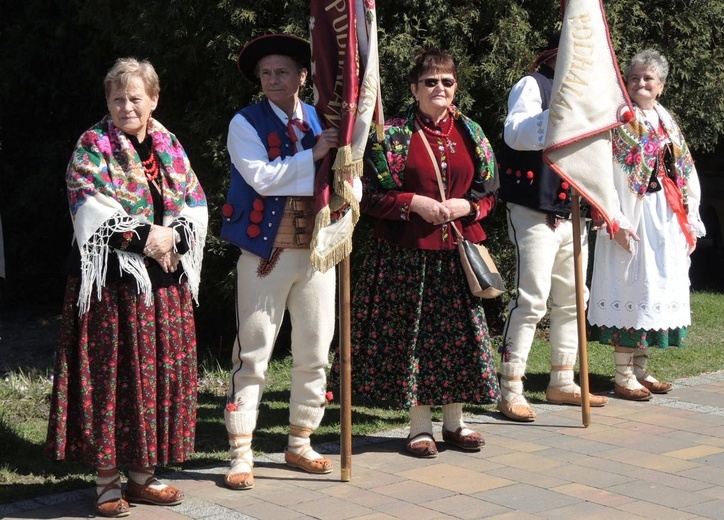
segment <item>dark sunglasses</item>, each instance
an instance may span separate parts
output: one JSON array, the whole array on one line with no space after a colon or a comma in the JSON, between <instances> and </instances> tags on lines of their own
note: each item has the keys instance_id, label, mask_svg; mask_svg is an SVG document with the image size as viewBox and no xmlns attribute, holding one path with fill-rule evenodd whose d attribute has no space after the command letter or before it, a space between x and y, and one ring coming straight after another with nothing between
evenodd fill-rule
<instances>
[{"instance_id":1,"label":"dark sunglasses","mask_svg":"<svg viewBox=\"0 0 724 520\"><path fill-rule=\"evenodd\" d=\"M438 82L442 83L444 88L450 88L454 86L456 82L454 79L446 78L442 79L434 78L425 78L427 79L418 80L418 83L421 82L428 88L433 88L437 86Z\"/></svg>"}]
</instances>

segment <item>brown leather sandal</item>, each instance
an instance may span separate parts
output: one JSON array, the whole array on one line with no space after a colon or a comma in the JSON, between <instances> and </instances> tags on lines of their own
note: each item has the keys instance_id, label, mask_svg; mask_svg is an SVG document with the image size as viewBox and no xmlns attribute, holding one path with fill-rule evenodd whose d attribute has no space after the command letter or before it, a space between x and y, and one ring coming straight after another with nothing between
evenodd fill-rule
<instances>
[{"instance_id":1,"label":"brown leather sandal","mask_svg":"<svg viewBox=\"0 0 724 520\"><path fill-rule=\"evenodd\" d=\"M130 504L123 498L121 485L120 474L117 474L115 479L111 482L103 487L101 491L97 496L95 508L96 515L111 518L120 518L128 516L130 513ZM113 490L116 489L121 493L121 498L102 501L102 497L109 491Z\"/></svg>"},{"instance_id":2,"label":"brown leather sandal","mask_svg":"<svg viewBox=\"0 0 724 520\"><path fill-rule=\"evenodd\" d=\"M439 454L433 437L431 433L423 432L411 438L409 436L405 447L406 451L418 458L435 458ZM430 439L421 439L426 436Z\"/></svg>"},{"instance_id":3,"label":"brown leather sandal","mask_svg":"<svg viewBox=\"0 0 724 520\"><path fill-rule=\"evenodd\" d=\"M129 478L126 487L126 496L129 502L140 503L146 503L154 505L171 506L178 505L182 503L185 497L184 492L172 486L168 485L164 488L160 490L151 488L150 485L157 481L154 470L150 472L146 469L142 472L149 476L143 484L138 484Z\"/></svg>"},{"instance_id":4,"label":"brown leather sandal","mask_svg":"<svg viewBox=\"0 0 724 520\"><path fill-rule=\"evenodd\" d=\"M486 444L482 436L479 432L473 431L466 435L462 435L463 427L460 427L453 432L446 430L443 426L442 435L444 441L461 449L469 451L478 451Z\"/></svg>"}]
</instances>

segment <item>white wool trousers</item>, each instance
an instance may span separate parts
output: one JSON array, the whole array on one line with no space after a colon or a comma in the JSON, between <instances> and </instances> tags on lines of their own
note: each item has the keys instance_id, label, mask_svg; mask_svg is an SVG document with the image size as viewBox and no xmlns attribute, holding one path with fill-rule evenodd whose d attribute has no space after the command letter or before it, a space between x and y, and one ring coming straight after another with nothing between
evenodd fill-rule
<instances>
[{"instance_id":1,"label":"white wool trousers","mask_svg":"<svg viewBox=\"0 0 724 520\"><path fill-rule=\"evenodd\" d=\"M577 327L574 270L574 245L572 220L560 220L554 230L548 224L546 214L521 205L507 203L508 236L515 247L517 258L516 280L517 294L509 303L509 315L504 330L504 343L510 356L509 362L526 364L534 337L537 324L545 316L550 296L550 326L551 366L560 365L564 359L576 359L577 349ZM582 218L581 226L582 262L583 272L586 273L588 253L587 226ZM584 299L588 301L588 291L585 287Z\"/></svg>"},{"instance_id":2,"label":"white wool trousers","mask_svg":"<svg viewBox=\"0 0 724 520\"><path fill-rule=\"evenodd\" d=\"M265 386L265 377L286 309L288 309L291 322L291 350L293 361L291 376L291 408L320 407L325 403L326 371L330 344L333 338L335 326L335 301L336 281L335 268L321 274L311 266L309 249L284 249L270 273L260 278L257 272L261 258L243 250L237 264L237 306L238 330L232 356L233 365L228 395L229 401L235 403L239 411L258 410Z\"/></svg>"}]
</instances>

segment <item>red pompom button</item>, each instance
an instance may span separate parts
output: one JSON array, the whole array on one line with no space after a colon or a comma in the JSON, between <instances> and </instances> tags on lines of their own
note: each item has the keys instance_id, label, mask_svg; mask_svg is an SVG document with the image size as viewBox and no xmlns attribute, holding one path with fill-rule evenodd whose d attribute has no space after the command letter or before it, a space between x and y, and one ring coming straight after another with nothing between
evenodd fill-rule
<instances>
[{"instance_id":1,"label":"red pompom button","mask_svg":"<svg viewBox=\"0 0 724 520\"><path fill-rule=\"evenodd\" d=\"M247 235L252 238L257 238L260 234L260 230L259 226L255 224L252 224L248 226L247 231Z\"/></svg>"},{"instance_id":2,"label":"red pompom button","mask_svg":"<svg viewBox=\"0 0 724 520\"><path fill-rule=\"evenodd\" d=\"M621 113L620 119L624 124L628 124L630 122L634 119L634 115L630 110L626 109Z\"/></svg>"},{"instance_id":3,"label":"red pompom button","mask_svg":"<svg viewBox=\"0 0 724 520\"><path fill-rule=\"evenodd\" d=\"M263 213L260 211L253 210L250 214L250 221L255 224L260 224L263 220Z\"/></svg>"},{"instance_id":4,"label":"red pompom button","mask_svg":"<svg viewBox=\"0 0 724 520\"><path fill-rule=\"evenodd\" d=\"M226 220L230 219L233 215L234 213L234 209L232 205L228 203L227 203L222 206L222 215Z\"/></svg>"}]
</instances>

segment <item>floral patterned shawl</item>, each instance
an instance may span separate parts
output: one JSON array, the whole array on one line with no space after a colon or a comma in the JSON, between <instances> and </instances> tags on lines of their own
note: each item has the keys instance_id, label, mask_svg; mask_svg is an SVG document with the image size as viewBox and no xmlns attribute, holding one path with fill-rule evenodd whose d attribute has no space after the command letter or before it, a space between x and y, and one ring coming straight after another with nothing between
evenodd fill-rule
<instances>
[{"instance_id":1,"label":"floral patterned shawl","mask_svg":"<svg viewBox=\"0 0 724 520\"><path fill-rule=\"evenodd\" d=\"M614 162L618 163L627 176L630 190L639 198L643 198L646 192L646 187L656 167L657 158L664 139L651 124L642 110L635 106L635 118L629 123L613 130L613 154ZM694 167L694 163L691 154L678 126L671 115L656 101L655 109L672 143L675 162L676 183L682 193L686 205L688 180Z\"/></svg>"},{"instance_id":2,"label":"floral patterned shawl","mask_svg":"<svg viewBox=\"0 0 724 520\"><path fill-rule=\"evenodd\" d=\"M642 200L646 193L649 181L656 168L660 150L664 139L649 122L644 111L635 105L635 118L628 123L611 131L615 180L624 215L636 226L640 212L635 200ZM678 125L670 113L660 103L656 102L654 108L671 143L674 161L674 182L680 191L684 207L688 209L689 222L693 227L696 235L703 236L705 231L698 212L700 193L700 187L693 159L685 140ZM625 179L617 178L621 173ZM622 188L624 180L626 189Z\"/></svg>"},{"instance_id":3,"label":"floral patterned shawl","mask_svg":"<svg viewBox=\"0 0 724 520\"><path fill-rule=\"evenodd\" d=\"M93 284L99 296L104 284L109 248L108 241L112 233L132 231L143 224L153 224L153 201L140 159L132 144L122 131L115 127L110 118L106 116L81 136L72 155L66 174L67 193L74 229L74 237L80 247L82 280L78 304L81 315L88 310ZM192 224L182 227L190 247L189 252L181 257L184 272L195 299L197 299L203 251L208 220L205 195L178 140L157 121L150 118L148 125L148 133L161 164L162 175L158 178L162 186L163 208L163 225L167 226L180 216ZM141 254L115 250L122 271L132 274L137 282L139 290L149 302L152 294L151 284Z\"/></svg>"},{"instance_id":4,"label":"floral patterned shawl","mask_svg":"<svg viewBox=\"0 0 724 520\"><path fill-rule=\"evenodd\" d=\"M376 169L380 185L386 189L399 189L403 184L407 156L410 140L415 130L415 104L411 104L404 117L399 117L388 120L385 124L385 139L381 142L377 140L375 133L372 133L370 155ZM495 158L491 147L480 126L459 111L456 106L451 105L452 116L456 119L461 119L468 133L476 145L474 162L476 169L476 175L482 177L482 180L490 180L494 178L496 170Z\"/></svg>"}]
</instances>

